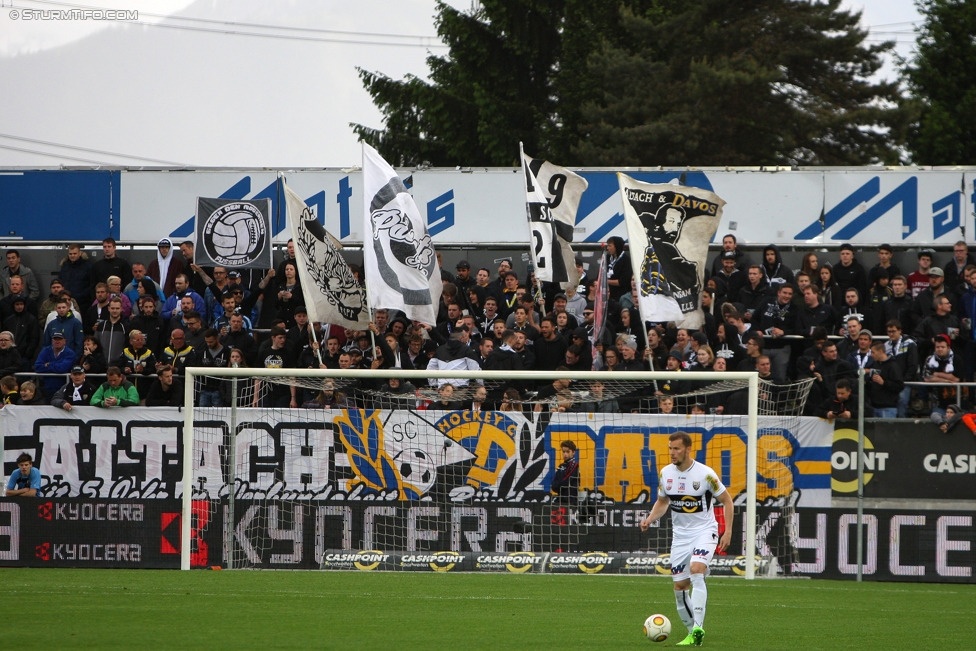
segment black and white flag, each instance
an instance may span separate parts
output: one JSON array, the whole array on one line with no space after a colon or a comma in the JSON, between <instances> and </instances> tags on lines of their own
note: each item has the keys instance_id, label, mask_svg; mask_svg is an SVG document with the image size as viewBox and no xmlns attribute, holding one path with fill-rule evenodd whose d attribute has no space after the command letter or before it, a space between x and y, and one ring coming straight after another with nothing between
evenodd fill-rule
<instances>
[{"instance_id":1,"label":"black and white flag","mask_svg":"<svg viewBox=\"0 0 976 651\"><path fill-rule=\"evenodd\" d=\"M198 197L197 201L195 254L197 258L194 262L202 266L222 266L227 268L268 269L272 267L271 203L269 199L237 200Z\"/></svg>"},{"instance_id":2,"label":"black and white flag","mask_svg":"<svg viewBox=\"0 0 976 651\"><path fill-rule=\"evenodd\" d=\"M373 147L363 143L364 229L364 259L366 285L371 309L395 309L403 311L408 318L434 327L442 289L442 281L431 238L414 200L394 170Z\"/></svg>"},{"instance_id":3,"label":"black and white flag","mask_svg":"<svg viewBox=\"0 0 976 651\"><path fill-rule=\"evenodd\" d=\"M628 235L634 277L637 282L640 315L645 321L658 322L674 321L679 328L698 329L704 324L704 316L700 306L700 297L704 282L704 273L709 244L717 229L725 201L710 191L692 187L667 184L648 184L618 173L618 177Z\"/></svg>"},{"instance_id":4,"label":"black and white flag","mask_svg":"<svg viewBox=\"0 0 976 651\"><path fill-rule=\"evenodd\" d=\"M315 214L296 193L283 183L285 197L286 217L292 233L299 276L303 287L309 319L314 322L329 323L352 329L365 329L369 321L363 288L356 281L350 268L340 254L331 236L317 219Z\"/></svg>"},{"instance_id":5,"label":"black and white flag","mask_svg":"<svg viewBox=\"0 0 976 651\"><path fill-rule=\"evenodd\" d=\"M571 245L573 239L576 215L581 197L588 185L586 180L565 168L527 156L519 144L526 191L526 209L531 235L531 248L536 277L541 282L558 282L563 290L576 286L579 280Z\"/></svg>"}]
</instances>

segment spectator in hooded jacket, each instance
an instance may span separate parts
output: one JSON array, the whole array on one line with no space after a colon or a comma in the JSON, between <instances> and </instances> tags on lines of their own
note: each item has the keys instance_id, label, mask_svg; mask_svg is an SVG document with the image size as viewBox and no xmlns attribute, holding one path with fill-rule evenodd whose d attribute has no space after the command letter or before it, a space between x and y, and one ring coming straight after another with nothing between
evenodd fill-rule
<instances>
[{"instance_id":1,"label":"spectator in hooded jacket","mask_svg":"<svg viewBox=\"0 0 976 651\"><path fill-rule=\"evenodd\" d=\"M764 248L763 253L763 260L762 267L764 278L771 291L786 283L795 284L795 280L793 271L783 264L781 255L779 249L775 245L771 244Z\"/></svg>"},{"instance_id":2,"label":"spectator in hooded jacket","mask_svg":"<svg viewBox=\"0 0 976 651\"><path fill-rule=\"evenodd\" d=\"M91 282L95 285L99 283L106 283L110 276L119 276L123 287L131 282L132 276L130 263L125 259L118 256L116 242L113 237L107 237L102 241L103 258L93 263L92 278Z\"/></svg>"},{"instance_id":3,"label":"spectator in hooded jacket","mask_svg":"<svg viewBox=\"0 0 976 651\"><path fill-rule=\"evenodd\" d=\"M748 268L747 275L747 283L739 288L739 301L744 307L743 319L748 322L757 323L761 315L756 313L768 294L769 287L763 276L763 267L759 265L753 265Z\"/></svg>"},{"instance_id":4,"label":"spectator in hooded jacket","mask_svg":"<svg viewBox=\"0 0 976 651\"><path fill-rule=\"evenodd\" d=\"M777 295L766 298L757 311L758 321L754 320L758 330L771 338L766 341L765 351L771 362L773 375L786 379L791 355L791 345L783 337L797 334L796 325L798 310L792 301L794 289L792 283L780 283Z\"/></svg>"},{"instance_id":5,"label":"spectator in hooded jacket","mask_svg":"<svg viewBox=\"0 0 976 651\"><path fill-rule=\"evenodd\" d=\"M127 342L129 329L122 315L122 300L114 296L108 303L108 318L98 326L95 333L105 353L105 358L109 363L118 358Z\"/></svg>"},{"instance_id":6,"label":"spectator in hooded jacket","mask_svg":"<svg viewBox=\"0 0 976 651\"><path fill-rule=\"evenodd\" d=\"M92 265L86 253L82 251L79 244L69 244L67 250L67 256L62 262L58 276L65 288L69 290L79 305L88 305L92 299L93 273Z\"/></svg>"},{"instance_id":7,"label":"spectator in hooded jacket","mask_svg":"<svg viewBox=\"0 0 976 651\"><path fill-rule=\"evenodd\" d=\"M161 287L164 294L168 296L176 291L175 284L176 276L184 272L183 262L179 257L175 256L171 241L167 238L162 238L157 245L157 257L150 264L147 271L147 275Z\"/></svg>"},{"instance_id":8,"label":"spectator in hooded jacket","mask_svg":"<svg viewBox=\"0 0 976 651\"><path fill-rule=\"evenodd\" d=\"M908 289L907 279L901 275L896 275L891 279L890 284L892 291L892 296L881 306L885 322L893 320L898 320L906 331L911 331L914 324L912 318L914 301Z\"/></svg>"},{"instance_id":9,"label":"spectator in hooded jacket","mask_svg":"<svg viewBox=\"0 0 976 651\"><path fill-rule=\"evenodd\" d=\"M146 336L146 345L155 353L161 352L166 342L166 326L156 310L156 301L150 296L141 296L137 304L138 313L130 320L130 327L134 330L138 330Z\"/></svg>"},{"instance_id":10,"label":"spectator in hooded jacket","mask_svg":"<svg viewBox=\"0 0 976 651\"><path fill-rule=\"evenodd\" d=\"M38 310L36 301L30 297L27 293L23 280L20 276L13 276L9 281L9 288L7 291L7 295L0 299L0 320L5 319L13 313L13 302L19 298L24 298L25 309L37 319Z\"/></svg>"},{"instance_id":11,"label":"spectator in hooded jacket","mask_svg":"<svg viewBox=\"0 0 976 651\"><path fill-rule=\"evenodd\" d=\"M27 267L21 264L21 259L18 251L14 249L6 251L6 256L7 266L0 268L0 279L3 285L0 289L0 294L7 293L17 293L11 291L11 279L16 276L20 276L23 282L27 295L36 301L40 296L40 287L33 271Z\"/></svg>"},{"instance_id":12,"label":"spectator in hooded jacket","mask_svg":"<svg viewBox=\"0 0 976 651\"><path fill-rule=\"evenodd\" d=\"M841 293L850 288L857 289L859 296L864 297L868 295L869 286L867 280L867 275L862 265L855 259L853 246L847 243L841 245L839 255L841 260L832 269L834 279Z\"/></svg>"},{"instance_id":13,"label":"spectator in hooded jacket","mask_svg":"<svg viewBox=\"0 0 976 651\"><path fill-rule=\"evenodd\" d=\"M45 346L50 345L52 332L59 331L64 335L68 345L79 357L82 353L84 337L83 326L71 311L71 303L69 299L61 298L56 304L56 310L57 316L46 325L43 341Z\"/></svg>"},{"instance_id":14,"label":"spectator in hooded jacket","mask_svg":"<svg viewBox=\"0 0 976 651\"><path fill-rule=\"evenodd\" d=\"M8 331L2 331L0 334L0 377L11 375L21 371L22 359L16 347L13 333Z\"/></svg>"},{"instance_id":15,"label":"spectator in hooded jacket","mask_svg":"<svg viewBox=\"0 0 976 651\"><path fill-rule=\"evenodd\" d=\"M40 346L42 334L36 317L28 312L26 308L26 297L18 296L12 301L13 313L2 321L2 329L13 333L15 344L24 364L29 364L33 360Z\"/></svg>"}]
</instances>

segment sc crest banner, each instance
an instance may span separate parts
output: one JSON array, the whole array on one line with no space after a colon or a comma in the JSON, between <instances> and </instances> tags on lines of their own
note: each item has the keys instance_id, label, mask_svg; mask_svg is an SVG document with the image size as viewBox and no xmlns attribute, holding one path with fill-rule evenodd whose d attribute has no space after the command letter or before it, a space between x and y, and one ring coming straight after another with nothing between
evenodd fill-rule
<instances>
[{"instance_id":1,"label":"sc crest banner","mask_svg":"<svg viewBox=\"0 0 976 651\"><path fill-rule=\"evenodd\" d=\"M427 498L435 503L476 501L547 502L562 440L572 440L580 451L580 483L601 501L647 504L656 496L659 472L668 462L669 435L678 430L690 433L697 460L716 469L733 496L746 491L746 416L707 416L692 420L683 415L661 416L572 413L540 414L419 410L277 410L241 408L238 413L236 496L241 499L410 501ZM67 497L165 499L183 495L183 413L177 408L128 409L76 408L69 413L49 406L9 406L0 411L0 429L4 436L4 477L17 470L16 459L21 452L30 452L41 475L44 498ZM830 506L832 424L817 418L759 418L758 501L791 499L799 506ZM195 422L195 441L192 457L194 499L210 499L222 493L228 451L230 410L225 408Z\"/></svg>"},{"instance_id":2,"label":"sc crest banner","mask_svg":"<svg viewBox=\"0 0 976 651\"><path fill-rule=\"evenodd\" d=\"M634 274L637 284L640 312L645 321L658 322L675 321L678 327L696 329L702 326L704 319L700 304L708 246L716 231L725 201L710 191L685 186L643 183L623 174L618 174Z\"/></svg>"},{"instance_id":3,"label":"sc crest banner","mask_svg":"<svg viewBox=\"0 0 976 651\"><path fill-rule=\"evenodd\" d=\"M271 204L270 199L237 200L197 197L195 263L204 266L218 266L241 269L268 269L273 266L272 256Z\"/></svg>"}]
</instances>

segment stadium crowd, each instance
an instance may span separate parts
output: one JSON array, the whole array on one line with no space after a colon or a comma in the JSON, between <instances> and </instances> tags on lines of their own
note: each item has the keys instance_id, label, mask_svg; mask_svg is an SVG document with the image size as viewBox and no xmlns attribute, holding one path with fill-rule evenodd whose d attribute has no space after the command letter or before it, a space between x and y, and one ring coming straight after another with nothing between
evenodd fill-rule
<instances>
[{"instance_id":1,"label":"stadium crowd","mask_svg":"<svg viewBox=\"0 0 976 651\"><path fill-rule=\"evenodd\" d=\"M706 320L700 331L675 328L673 323L643 322L627 247L621 237L611 237L606 244L608 299L603 333L593 337L598 270L577 259L580 283L564 291L552 283L537 285L530 265L521 279L506 259L495 269L474 269L463 259L452 273L441 268L443 286L436 325L413 323L396 310L376 310L368 330L356 331L325 324L310 324L291 241L281 262L271 271L243 271L195 264L193 242L159 241L155 258L148 265L119 257L113 238L104 239L101 258L92 263L80 245L69 245L58 275L43 294L36 273L22 264L18 250L8 250L0 274L0 373L4 404L50 404L68 410L77 405L182 405L181 376L185 367L466 369L509 370L516 379L490 396L484 390L464 393L467 406L509 408L530 391L552 398L553 409L646 409L666 413L709 409L714 413L742 413L741 399L729 391L685 402L672 399L701 385L686 381L655 383L623 400L559 401L571 381L557 381L538 388L516 378L519 370L575 371L590 370L630 371L653 370L725 371L756 370L772 387L812 378L805 414L829 417L855 417L857 369L866 369L866 402L876 417L945 416L946 408L957 403L956 386L906 386L905 382L954 383L973 380L976 342L976 262L963 241L954 244L952 257L939 266L932 251L919 251L917 269L904 272L893 263L891 246L881 245L874 265L857 260L853 246L842 244L835 261L807 252L799 269L787 268L776 245L767 246L755 262L727 235L708 269L700 301ZM278 384L259 399L266 406L335 406L342 396ZM232 399L220 383L203 381L196 394L200 406L226 406ZM440 381L430 406L460 406L453 393L468 383ZM401 394L413 387L393 380L379 389Z\"/></svg>"}]
</instances>

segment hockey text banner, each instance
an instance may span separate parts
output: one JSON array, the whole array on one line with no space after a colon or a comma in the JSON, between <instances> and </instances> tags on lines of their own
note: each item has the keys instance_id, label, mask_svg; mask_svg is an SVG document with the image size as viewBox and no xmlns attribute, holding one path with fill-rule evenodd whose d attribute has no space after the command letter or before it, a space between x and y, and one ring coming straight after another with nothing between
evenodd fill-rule
<instances>
[{"instance_id":1,"label":"hockey text banner","mask_svg":"<svg viewBox=\"0 0 976 651\"><path fill-rule=\"evenodd\" d=\"M520 152L525 183L526 210L531 236L530 246L536 277L539 282L551 282L559 284L563 291L578 284L578 275L575 264L575 256L571 247L573 241L576 216L580 200L588 185L585 179L569 170L538 159L531 158L522 151L520 142Z\"/></svg>"},{"instance_id":2,"label":"hockey text banner","mask_svg":"<svg viewBox=\"0 0 976 651\"><path fill-rule=\"evenodd\" d=\"M371 146L363 143L364 243L363 249L366 285L370 309L394 309L403 311L407 318L432 326L436 325L437 310L442 289L442 282L431 237L414 201L395 171Z\"/></svg>"},{"instance_id":3,"label":"hockey text banner","mask_svg":"<svg viewBox=\"0 0 976 651\"><path fill-rule=\"evenodd\" d=\"M335 241L318 220L315 214L292 189L283 183L287 210L287 220L291 229L299 275L303 289L309 318L314 322L334 324L353 329L364 329L369 321L364 292L337 248Z\"/></svg>"},{"instance_id":4,"label":"hockey text banner","mask_svg":"<svg viewBox=\"0 0 976 651\"><path fill-rule=\"evenodd\" d=\"M435 499L528 501L546 500L561 441L573 440L579 450L581 484L599 502L649 503L656 498L659 471L668 463L668 436L679 429L691 434L696 459L714 468L734 496L746 491L746 416L654 416L622 414L485 412L414 410L271 410L243 408L237 410L237 493L240 499L279 496L283 499L349 499L394 500L417 495ZM4 434L4 477L16 470L16 458L22 451L31 454L42 476L42 494L46 497L174 498L182 496L183 448L183 413L175 408L112 410L83 406L68 412L51 407L9 406L0 411L0 425ZM833 427L822 419L759 417L758 500L791 499L801 506L830 506L830 445ZM202 499L213 495L224 483L221 466L229 439L230 409L215 409L211 420L196 420L194 436L202 452L193 460L194 495Z\"/></svg>"},{"instance_id":5,"label":"hockey text banner","mask_svg":"<svg viewBox=\"0 0 976 651\"><path fill-rule=\"evenodd\" d=\"M640 311L645 320L656 323L674 321L679 328L698 329L705 322L700 302L709 243L716 233L725 201L712 192L698 188L667 184L651 184L638 181L624 174L618 174L618 178L629 242L630 255L637 287Z\"/></svg>"},{"instance_id":6,"label":"hockey text banner","mask_svg":"<svg viewBox=\"0 0 976 651\"><path fill-rule=\"evenodd\" d=\"M272 267L271 206L270 199L234 200L198 197L197 201L195 263L204 266L221 266L229 268L268 269Z\"/></svg>"}]
</instances>

